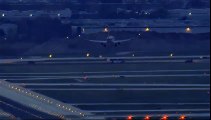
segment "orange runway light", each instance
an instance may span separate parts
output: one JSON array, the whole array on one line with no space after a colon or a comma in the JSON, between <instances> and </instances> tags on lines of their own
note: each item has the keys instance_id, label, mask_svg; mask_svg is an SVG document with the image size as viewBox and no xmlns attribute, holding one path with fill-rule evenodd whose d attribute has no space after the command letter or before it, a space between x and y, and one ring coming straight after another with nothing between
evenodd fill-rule
<instances>
[{"instance_id":1,"label":"orange runway light","mask_svg":"<svg viewBox=\"0 0 211 120\"><path fill-rule=\"evenodd\" d=\"M166 115L165 115L160 119L163 120L168 120L168 116Z\"/></svg>"},{"instance_id":2,"label":"orange runway light","mask_svg":"<svg viewBox=\"0 0 211 120\"><path fill-rule=\"evenodd\" d=\"M150 120L150 116L147 116L143 119L146 120Z\"/></svg>"},{"instance_id":3,"label":"orange runway light","mask_svg":"<svg viewBox=\"0 0 211 120\"><path fill-rule=\"evenodd\" d=\"M182 115L183 116L180 116L179 120L186 120L186 116Z\"/></svg>"},{"instance_id":4,"label":"orange runway light","mask_svg":"<svg viewBox=\"0 0 211 120\"><path fill-rule=\"evenodd\" d=\"M132 120L133 118L133 116L128 116L127 120Z\"/></svg>"}]
</instances>

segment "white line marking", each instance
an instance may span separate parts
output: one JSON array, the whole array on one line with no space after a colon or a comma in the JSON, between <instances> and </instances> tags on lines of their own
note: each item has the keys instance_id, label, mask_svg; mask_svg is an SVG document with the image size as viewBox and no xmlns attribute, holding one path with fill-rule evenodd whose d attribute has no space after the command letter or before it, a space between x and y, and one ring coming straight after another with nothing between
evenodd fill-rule
<instances>
[{"instance_id":1,"label":"white line marking","mask_svg":"<svg viewBox=\"0 0 211 120\"><path fill-rule=\"evenodd\" d=\"M15 85L33 86L95 86L110 87L114 86L123 87L142 87L155 86L170 87L210 87L210 84L103 84L87 83L16 83ZM81 82L80 80L79 82Z\"/></svg>"},{"instance_id":2,"label":"white line marking","mask_svg":"<svg viewBox=\"0 0 211 120\"><path fill-rule=\"evenodd\" d=\"M49 91L206 91L211 89L209 88L65 88L57 89L59 88L55 89L57 88L31 88L31 90Z\"/></svg>"},{"instance_id":3,"label":"white line marking","mask_svg":"<svg viewBox=\"0 0 211 120\"><path fill-rule=\"evenodd\" d=\"M182 76L186 77L187 75L187 77L202 76L210 76L210 74L165 74L161 75L123 75L121 76L130 77L178 77ZM81 77L83 76L0 76L2 78L43 78L41 77L46 78L56 78L54 77L63 78L82 78L85 76ZM85 77L92 78L106 78L115 77L119 77L116 75L89 75L91 76L87 76Z\"/></svg>"},{"instance_id":4,"label":"white line marking","mask_svg":"<svg viewBox=\"0 0 211 120\"><path fill-rule=\"evenodd\" d=\"M38 78L34 80L40 79L44 78L47 79L45 78L52 79L54 78L59 79L84 79L84 77L86 77L86 79L91 79L108 78L119 78L123 77L128 78L147 78L164 77L210 77L210 74L174 74L170 75L94 75L96 76L92 75L88 76L0 76L0 78L11 79L16 80L14 79L21 78L23 80L25 77L25 80L33 80L30 78Z\"/></svg>"},{"instance_id":5,"label":"white line marking","mask_svg":"<svg viewBox=\"0 0 211 120\"><path fill-rule=\"evenodd\" d=\"M111 74L116 73L154 73L165 72L169 73L170 72L210 72L210 69L200 69L196 70L156 70L140 71L110 71L94 72L65 72L49 73L0 73L0 75L53 75L51 74L55 75L59 75L70 74L104 74L113 73Z\"/></svg>"},{"instance_id":6,"label":"white line marking","mask_svg":"<svg viewBox=\"0 0 211 120\"><path fill-rule=\"evenodd\" d=\"M113 105L117 106L128 105L174 105L178 106L189 105L210 105L210 103L74 103L70 105L80 106L84 105L84 106L88 105L89 106L101 106L102 105L107 106L112 105L113 107Z\"/></svg>"},{"instance_id":7,"label":"white line marking","mask_svg":"<svg viewBox=\"0 0 211 120\"><path fill-rule=\"evenodd\" d=\"M89 112L96 113L112 113L127 112L206 112L204 111L208 112L211 110L209 109L163 109L161 110L106 110L102 111L104 110L100 111L101 110L97 111L91 111Z\"/></svg>"},{"instance_id":8,"label":"white line marking","mask_svg":"<svg viewBox=\"0 0 211 120\"><path fill-rule=\"evenodd\" d=\"M194 59L192 58L196 59L200 59L204 57L208 58L209 60L210 56L208 55L196 55L192 56L176 56L172 57L168 56L153 56L137 57L106 57L102 58L96 57L91 57L87 58L87 57L65 58L35 58L19 59L0 59L0 64L12 64L20 62L27 62L32 61L37 62L54 61L70 61L77 60L75 61L84 60L104 60L106 61L108 59L118 59L133 60L140 59L138 60L145 59Z\"/></svg>"}]
</instances>

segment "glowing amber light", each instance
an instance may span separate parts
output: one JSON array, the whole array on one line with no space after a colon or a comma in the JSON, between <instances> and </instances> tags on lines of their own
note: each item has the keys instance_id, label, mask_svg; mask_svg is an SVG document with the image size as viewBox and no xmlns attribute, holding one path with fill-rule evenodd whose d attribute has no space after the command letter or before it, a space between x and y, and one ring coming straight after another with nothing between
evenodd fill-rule
<instances>
[{"instance_id":1,"label":"glowing amber light","mask_svg":"<svg viewBox=\"0 0 211 120\"><path fill-rule=\"evenodd\" d=\"M132 120L133 118L133 116L128 116L127 120Z\"/></svg>"},{"instance_id":2,"label":"glowing amber light","mask_svg":"<svg viewBox=\"0 0 211 120\"><path fill-rule=\"evenodd\" d=\"M143 119L146 120L150 120L150 116L147 116Z\"/></svg>"},{"instance_id":3,"label":"glowing amber light","mask_svg":"<svg viewBox=\"0 0 211 120\"><path fill-rule=\"evenodd\" d=\"M186 30L187 34L188 33L192 32L191 28L189 27L187 27Z\"/></svg>"},{"instance_id":4,"label":"glowing amber light","mask_svg":"<svg viewBox=\"0 0 211 120\"><path fill-rule=\"evenodd\" d=\"M187 117L183 115L181 116L180 116L179 120L185 120L186 118Z\"/></svg>"},{"instance_id":5,"label":"glowing amber light","mask_svg":"<svg viewBox=\"0 0 211 120\"><path fill-rule=\"evenodd\" d=\"M144 30L147 32L151 31L150 30L150 28L148 27Z\"/></svg>"},{"instance_id":6,"label":"glowing amber light","mask_svg":"<svg viewBox=\"0 0 211 120\"><path fill-rule=\"evenodd\" d=\"M166 115L165 115L160 119L163 120L168 120L168 116Z\"/></svg>"}]
</instances>

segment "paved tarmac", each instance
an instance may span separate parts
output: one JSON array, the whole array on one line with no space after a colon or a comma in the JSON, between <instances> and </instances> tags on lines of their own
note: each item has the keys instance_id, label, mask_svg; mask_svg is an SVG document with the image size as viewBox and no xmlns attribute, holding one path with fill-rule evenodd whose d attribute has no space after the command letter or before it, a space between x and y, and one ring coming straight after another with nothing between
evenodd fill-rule
<instances>
[{"instance_id":1,"label":"paved tarmac","mask_svg":"<svg viewBox=\"0 0 211 120\"><path fill-rule=\"evenodd\" d=\"M131 115L137 118L143 119L146 115L150 115L153 119L160 119L163 115L167 115L172 119L177 119L182 115L186 115L187 118L198 119L202 118L208 120L210 117L210 68L209 55L205 59L199 56L189 56L175 57L173 61L180 61L178 62L172 62L172 58L173 57L164 57L161 56L157 57L146 57L138 58L126 57L120 59L126 59L130 62L118 63L78 64L61 64L61 59L53 60L49 60L50 64L42 61L37 64L31 65L20 63L2 65L0 69L0 78L13 83L14 85L18 85L23 87L50 97L57 100L64 102L96 115L105 117L108 119L125 119L126 117ZM70 59L62 60L63 63L72 62L71 58ZM193 58L194 62L188 63L185 61ZM79 62L87 62L85 58ZM99 62L99 60L95 60L91 62ZM138 60L138 62L133 62Z\"/></svg>"}]
</instances>

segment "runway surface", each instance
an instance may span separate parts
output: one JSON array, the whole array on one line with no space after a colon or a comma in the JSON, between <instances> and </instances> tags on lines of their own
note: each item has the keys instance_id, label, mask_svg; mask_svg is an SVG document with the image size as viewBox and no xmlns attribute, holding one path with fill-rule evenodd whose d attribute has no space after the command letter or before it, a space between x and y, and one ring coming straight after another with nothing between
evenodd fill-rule
<instances>
[{"instance_id":1,"label":"runway surface","mask_svg":"<svg viewBox=\"0 0 211 120\"><path fill-rule=\"evenodd\" d=\"M164 115L168 115L171 119L176 120L182 115L186 115L188 119L197 120L201 118L208 120L210 119L210 57L208 56L186 56L172 57L159 56L155 57L139 57L109 58L117 60L124 59L124 62L112 63L108 61L108 58L69 58L63 59L58 58L52 59L41 59L23 60L19 61L15 60L10 60L12 63L3 64L3 60L0 66L0 78L16 85L20 86L74 106L83 110L89 111L97 116L102 116L108 119L114 119L125 120L129 116L133 116L138 119L143 119L146 115L150 115L153 119L159 119ZM27 61L36 61L36 64L27 64ZM186 62L191 59L194 62Z\"/></svg>"}]
</instances>

